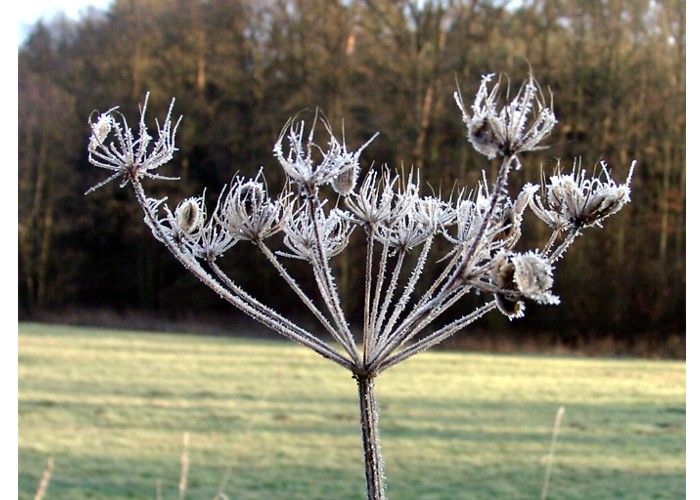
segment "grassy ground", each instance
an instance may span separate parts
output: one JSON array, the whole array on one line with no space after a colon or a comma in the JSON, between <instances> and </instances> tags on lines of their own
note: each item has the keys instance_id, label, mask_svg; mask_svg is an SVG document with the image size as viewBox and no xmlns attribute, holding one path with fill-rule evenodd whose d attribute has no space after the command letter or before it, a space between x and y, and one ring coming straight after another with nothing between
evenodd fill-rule
<instances>
[{"instance_id":1,"label":"grassy ground","mask_svg":"<svg viewBox=\"0 0 700 500\"><path fill-rule=\"evenodd\" d=\"M19 324L19 497L32 499L49 456L54 458L54 468L46 499L135 498L177 498L184 433L189 433L187 498L212 499L220 488L229 499L362 499L364 482L354 380L347 372L293 343L129 332ZM383 374L377 381L381 435L390 499L539 499L554 418L560 405L566 408L557 445L550 490L551 499L685 499L685 366L684 362L484 355L436 352L423 354Z\"/></svg>"}]
</instances>

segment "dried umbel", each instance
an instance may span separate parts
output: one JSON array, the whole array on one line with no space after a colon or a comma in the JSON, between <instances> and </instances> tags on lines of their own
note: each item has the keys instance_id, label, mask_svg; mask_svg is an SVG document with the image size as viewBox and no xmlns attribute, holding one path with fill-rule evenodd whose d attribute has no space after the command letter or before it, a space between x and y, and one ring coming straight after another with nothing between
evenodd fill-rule
<instances>
[{"instance_id":1,"label":"dried umbel","mask_svg":"<svg viewBox=\"0 0 700 500\"><path fill-rule=\"evenodd\" d=\"M258 177L254 179L236 178L224 198L219 217L222 224L236 239L243 240L258 241L269 237L279 231L283 226L286 213L286 205L287 195L283 194L279 200L272 200L268 198L265 186Z\"/></svg>"},{"instance_id":2,"label":"dried umbel","mask_svg":"<svg viewBox=\"0 0 700 500\"><path fill-rule=\"evenodd\" d=\"M176 180L176 178L162 176L151 172L170 161L176 149L174 139L180 120L173 123L171 114L174 101L172 101L162 127L157 122L158 136L154 144L145 122L145 114L148 102L148 93L144 102L138 132L135 136L130 129L125 117L117 112L117 107L112 108L106 112L99 115L95 122L90 121L91 133L88 146L88 157L91 164L100 168L115 172L110 177L89 189L86 194L100 188L118 177L122 177L122 187L131 181L146 177L156 179ZM113 141L107 141L111 135Z\"/></svg>"},{"instance_id":3,"label":"dried umbel","mask_svg":"<svg viewBox=\"0 0 700 500\"><path fill-rule=\"evenodd\" d=\"M518 193L508 192L509 178L521 163L521 154L540 148L556 123L551 107L546 105L539 86L531 76L514 96L500 108L501 82L488 89L493 75L484 76L469 112L458 92L455 96L472 146L489 158L503 158L494 179L483 178L473 190L459 189L447 200L422 186L418 170L403 175L384 167L361 173L361 154L377 135L354 150L335 137L326 121L316 117L307 133L304 122L289 120L272 149L288 180L280 195L271 196L261 171L253 178L238 176L220 192L215 208L208 212L203 195L186 198L172 211L165 200L147 197L142 182L144 178L164 178L154 171L172 158L178 121L172 122L172 103L154 141L145 125L145 102L137 132L132 132L116 108L91 116L88 158L93 165L113 172L110 177L88 191L92 191L117 178L132 186L152 234L192 273L226 301L269 328L351 371L358 384L368 499L384 499L384 476L378 440L374 381L380 373L441 342L495 309L512 319L524 316L526 303L553 305L560 303L554 292L554 264L587 227L596 226L630 202L632 167L624 184L614 183L605 164L601 165L602 175L591 177L575 162L573 172L565 175L559 168L542 187L526 183ZM217 265L227 252L240 243L256 246L321 328L310 329L290 319L247 293ZM364 286L350 293L363 295L363 322L359 331L353 331L347 319L331 260L350 247L352 237L364 238ZM552 230L549 238L541 247L518 251L528 207ZM287 258L307 261L315 289L309 290L289 271ZM463 308L470 293L486 299L478 307L459 314L444 314ZM438 273L421 281L429 261L434 261ZM314 138L322 133L327 138L321 147Z\"/></svg>"},{"instance_id":4,"label":"dried umbel","mask_svg":"<svg viewBox=\"0 0 700 500\"><path fill-rule=\"evenodd\" d=\"M566 174L559 173L550 177L549 182L546 186L546 204L538 194L531 204L532 211L549 226L555 229L567 230L580 229L592 226L601 226L602 220L618 212L626 204L630 201L631 183L635 162L630 167L625 184L616 184L610 176L606 162L601 162L601 169L606 179L600 177L586 178L586 170L581 168L579 163L575 162L572 173Z\"/></svg>"},{"instance_id":5,"label":"dried umbel","mask_svg":"<svg viewBox=\"0 0 700 500\"><path fill-rule=\"evenodd\" d=\"M305 132L305 122L291 120L285 125L273 150L275 156L283 168L290 181L298 185L302 194L314 195L319 187L331 183L340 194L349 194L354 186L353 179L347 180L347 175L353 177L358 174L354 170L359 166L359 157L362 151L377 137L377 133L356 151L349 151L344 141L340 142L333 135L329 124L324 120L316 118L307 136ZM324 127L326 132L330 137L327 148L322 148L314 142L315 129L319 121ZM284 148L285 139L288 145L286 153Z\"/></svg>"},{"instance_id":6,"label":"dried umbel","mask_svg":"<svg viewBox=\"0 0 700 500\"><path fill-rule=\"evenodd\" d=\"M491 74L483 77L482 82L473 105L471 115L467 110L459 92L455 92L455 99L462 113L463 120L467 126L468 138L477 151L492 159L498 156L508 157L541 148L540 144L552 131L557 122L551 107L546 107L538 84L532 77L524 84L514 98L499 110L498 106L500 98L500 82L496 83L489 92L488 85L495 75Z\"/></svg>"}]
</instances>

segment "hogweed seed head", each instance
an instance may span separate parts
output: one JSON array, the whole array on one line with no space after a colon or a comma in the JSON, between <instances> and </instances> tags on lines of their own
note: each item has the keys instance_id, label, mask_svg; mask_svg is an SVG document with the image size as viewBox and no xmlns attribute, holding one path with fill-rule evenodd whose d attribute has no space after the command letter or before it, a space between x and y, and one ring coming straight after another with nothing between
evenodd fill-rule
<instances>
[{"instance_id":1,"label":"hogweed seed head","mask_svg":"<svg viewBox=\"0 0 700 500\"><path fill-rule=\"evenodd\" d=\"M112 114L117 108L113 108L99 115L97 119L94 123L90 123L91 130L91 134L88 147L88 152L95 152L98 147L102 145L112 129L112 125L114 121Z\"/></svg>"},{"instance_id":2,"label":"hogweed seed head","mask_svg":"<svg viewBox=\"0 0 700 500\"><path fill-rule=\"evenodd\" d=\"M553 285L553 271L551 263L545 258L534 252L520 253L502 252L494 258L491 270L491 281L503 292L495 294L498 308L504 314L511 319L523 316L525 308L524 299L531 300L537 303L555 305L560 303L559 298L550 292Z\"/></svg>"},{"instance_id":3,"label":"hogweed seed head","mask_svg":"<svg viewBox=\"0 0 700 500\"><path fill-rule=\"evenodd\" d=\"M591 178L586 178L586 171L580 167L580 162L574 162L573 172L569 174L558 173L550 177L545 196L546 204L538 194L531 200L530 205L534 213L549 226L555 229L573 231L592 226L601 226L604 219L617 212L630 201L631 187L631 181L635 165L635 161L631 164L625 184L617 184L611 178L606 164L601 161L601 166L605 179L600 176Z\"/></svg>"},{"instance_id":4,"label":"hogweed seed head","mask_svg":"<svg viewBox=\"0 0 700 500\"><path fill-rule=\"evenodd\" d=\"M273 235L282 228L286 214L286 194L279 199L274 201L268 198L264 183L259 180L261 173L256 178L248 180L241 178L236 178L224 199L219 215L221 223L236 239L256 241L261 240Z\"/></svg>"},{"instance_id":5,"label":"hogweed seed head","mask_svg":"<svg viewBox=\"0 0 700 500\"><path fill-rule=\"evenodd\" d=\"M470 114L467 110L458 90L453 96L462 114L463 120L467 128L468 138L475 150L491 159L497 156L510 157L524 152L543 148L539 145L551 132L557 122L552 109L544 104L538 84L532 77L523 85L513 100L499 110L498 106L500 98L499 88L500 82L496 83L489 92L488 85L494 75L490 74L483 77Z\"/></svg>"},{"instance_id":6,"label":"hogweed seed head","mask_svg":"<svg viewBox=\"0 0 700 500\"><path fill-rule=\"evenodd\" d=\"M354 189L359 162L360 153L375 139L378 134L373 136L355 152L349 151L345 143L338 141L332 133L330 126L325 120L320 120L330 137L327 149L322 148L314 142L315 128L318 120L316 118L309 133L305 135L305 122L288 121L273 149L274 154L291 182L298 185L305 195L314 194L321 185L332 184L334 189L340 194L347 195ZM285 137L289 147L285 154L284 146Z\"/></svg>"},{"instance_id":7,"label":"hogweed seed head","mask_svg":"<svg viewBox=\"0 0 700 500\"><path fill-rule=\"evenodd\" d=\"M555 305L560 303L559 298L551 293L551 288L553 285L553 269L549 260L534 252L512 254L511 258L514 268L513 278L517 289L525 298L541 304L548 304Z\"/></svg>"},{"instance_id":8,"label":"hogweed seed head","mask_svg":"<svg viewBox=\"0 0 700 500\"><path fill-rule=\"evenodd\" d=\"M171 160L175 151L175 135L180 119L173 124L172 113L174 98L162 126L157 122L158 135L154 143L145 122L145 117L149 94L146 95L142 110L137 135L130 129L125 117L116 111L116 107L98 115L94 122L90 119L91 134L88 146L88 160L92 165L114 172L110 177L89 189L86 194L102 187L118 177L122 177L121 188L130 180L137 181L144 177L169 180L174 180L174 178L162 176L151 172ZM114 115L119 115L119 121ZM111 135L113 140L108 140Z\"/></svg>"},{"instance_id":9,"label":"hogweed seed head","mask_svg":"<svg viewBox=\"0 0 700 500\"><path fill-rule=\"evenodd\" d=\"M355 226L348 222L348 216L337 209L330 210L327 216L322 207L317 207L315 217L311 212L312 208L310 204L305 203L295 213L286 219L284 227L285 236L284 243L292 253L277 252L281 255L314 263L321 253L317 247L318 243L323 245L323 254L329 259L341 253L349 242L350 235ZM318 223L320 235L320 243L318 241L314 219Z\"/></svg>"}]
</instances>

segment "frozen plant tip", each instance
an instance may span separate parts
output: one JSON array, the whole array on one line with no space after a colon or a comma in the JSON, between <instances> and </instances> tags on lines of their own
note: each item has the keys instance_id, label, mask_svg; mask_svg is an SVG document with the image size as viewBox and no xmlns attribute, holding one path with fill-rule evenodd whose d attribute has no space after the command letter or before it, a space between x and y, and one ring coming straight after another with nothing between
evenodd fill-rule
<instances>
[{"instance_id":1,"label":"frozen plant tip","mask_svg":"<svg viewBox=\"0 0 700 500\"><path fill-rule=\"evenodd\" d=\"M354 150L333 135L329 124L317 114L308 131L303 121L288 120L272 150L287 179L280 194L271 196L261 168L253 179L238 175L218 195L215 207L208 211L204 195L187 197L171 210L166 199L149 198L142 183L144 178L167 179L154 171L173 157L178 122L172 123L172 102L162 125L157 125L157 138L151 138L145 125L146 97L137 131L132 132L117 108L91 116L88 155L90 163L113 173L89 192L117 178L131 185L154 237L163 244L185 268L226 301L265 326L348 370L357 382L368 500L385 499L383 462L380 454L375 380L382 372L440 343L496 309L510 319L524 317L526 304L558 305L561 299L553 293L555 264L586 227L596 226L630 202L632 167L624 184L614 183L604 162L601 176L588 177L576 162L572 173L562 173L559 167L543 186L527 183L516 193L508 179L521 164L521 154L540 148L557 122L550 106L546 106L539 86L530 76L513 97L501 106L500 81L489 88L493 74L483 77L470 110L466 108L459 92L454 94L472 145L481 154L502 160L494 179L484 174L476 187L455 189L447 200L423 186L419 170L400 173L386 166L362 172L361 155L377 134ZM289 318L248 293L218 265L230 249L246 244L257 248L317 324L312 327ZM344 251L364 247L363 289L346 292L363 295L362 326L351 327L331 261ZM547 241L537 248L519 249L528 207L552 232ZM290 269L309 273L311 279L299 280ZM429 261L435 264L435 276L425 276ZM303 266L289 266L289 259L305 261ZM350 245L353 238L361 238L364 245Z\"/></svg>"},{"instance_id":2,"label":"frozen plant tip","mask_svg":"<svg viewBox=\"0 0 700 500\"><path fill-rule=\"evenodd\" d=\"M472 114L468 112L459 92L455 92L454 96L467 128L469 141L477 151L492 159L499 155L507 157L542 148L540 144L551 132L557 122L551 107L545 106L538 84L532 77L524 83L517 95L500 110L498 108L500 97L500 82L496 83L489 92L488 85L495 75L491 74L483 77L482 82L472 106Z\"/></svg>"},{"instance_id":3,"label":"frozen plant tip","mask_svg":"<svg viewBox=\"0 0 700 500\"><path fill-rule=\"evenodd\" d=\"M602 220L616 213L626 204L630 202L631 183L635 162L631 164L625 184L616 184L610 176L606 163L601 161L601 166L605 179L600 177L587 178L585 169L581 168L579 163L574 162L573 172L569 174L562 174L560 170L556 175L551 176L546 187L546 204L538 194L532 200L531 207L534 213L551 228L568 231L581 229L592 226L601 226Z\"/></svg>"},{"instance_id":4,"label":"frozen plant tip","mask_svg":"<svg viewBox=\"0 0 700 500\"><path fill-rule=\"evenodd\" d=\"M121 187L125 186L130 180L145 177L159 179L176 180L177 178L165 177L151 172L171 160L175 151L175 135L180 119L173 126L172 117L173 99L162 127L157 122L158 136L154 144L145 122L145 116L149 97L147 93L142 109L136 138L124 117L115 107L104 113L98 115L95 121L90 120L91 133L88 146L88 157L91 164L100 168L113 171L113 175L89 189L86 194L100 188L118 177L122 177Z\"/></svg>"}]
</instances>

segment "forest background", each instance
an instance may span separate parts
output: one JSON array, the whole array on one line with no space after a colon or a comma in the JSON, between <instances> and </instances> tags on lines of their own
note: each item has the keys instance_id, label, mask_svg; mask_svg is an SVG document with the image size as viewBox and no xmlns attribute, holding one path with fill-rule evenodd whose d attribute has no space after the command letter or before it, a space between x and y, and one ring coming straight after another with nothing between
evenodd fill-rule
<instances>
[{"instance_id":1,"label":"forest background","mask_svg":"<svg viewBox=\"0 0 700 500\"><path fill-rule=\"evenodd\" d=\"M564 301L558 308L530 305L525 319L509 322L495 313L449 343L455 347L510 350L562 348L608 354L634 354L681 357L685 356L686 300L686 180L685 161L686 31L684 0L536 0L515 2L482 0L114 0L107 10L90 9L77 21L60 16L34 25L19 50L18 122L19 320L44 320L119 326L184 328L215 332L243 324L229 306L195 280L149 235L130 193L113 184L86 197L82 193L101 178L86 158L89 113L118 105L133 125L147 90L151 117L163 116L172 97L176 97L175 114L185 116L177 136L179 151L166 173L182 177L180 183L153 182L149 190L174 202L208 188L216 194L236 173L254 177L262 165L272 192L284 185L283 172L273 164L272 148L289 116L313 117L317 106L354 149L378 131L380 135L363 154L364 166L418 167L424 182L446 194L456 186L475 187L488 163L470 149L452 94L458 85L465 97L474 93L483 73L504 73L517 86L531 71L543 87L551 89L559 123L546 149L526 156L516 182L539 182L560 163L568 171L576 158L590 173L602 158L622 183L632 160L637 160L630 206L576 243L557 268L555 291ZM254 248L238 244L224 264L232 277L256 296L290 316L296 314L295 301ZM334 260L337 281L351 317L362 318L361 288L362 241L356 251L344 252ZM546 236L543 228L527 220L522 243L529 248Z\"/></svg>"}]
</instances>

